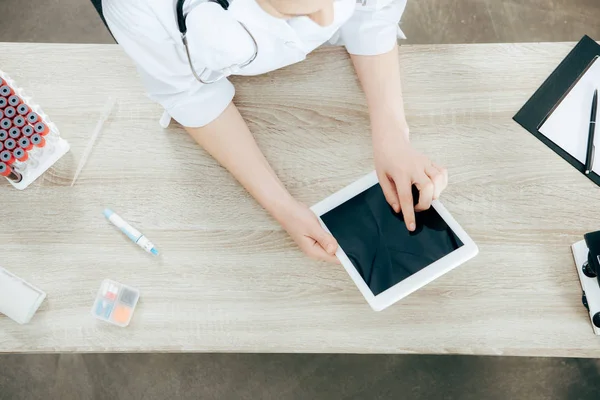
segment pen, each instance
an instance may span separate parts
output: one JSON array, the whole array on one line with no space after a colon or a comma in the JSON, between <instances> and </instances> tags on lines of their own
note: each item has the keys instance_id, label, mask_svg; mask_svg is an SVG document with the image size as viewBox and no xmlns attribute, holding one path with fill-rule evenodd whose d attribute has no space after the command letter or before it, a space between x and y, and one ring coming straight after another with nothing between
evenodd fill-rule
<instances>
[{"instance_id":1,"label":"pen","mask_svg":"<svg viewBox=\"0 0 600 400\"><path fill-rule=\"evenodd\" d=\"M587 152L586 156L585 169L584 173L587 175L590 173L593 167L594 157L595 150L594 141L596 122L598 99L598 91L596 88L594 95L592 103L592 107L590 120L590 124L588 137Z\"/></svg>"},{"instance_id":2,"label":"pen","mask_svg":"<svg viewBox=\"0 0 600 400\"><path fill-rule=\"evenodd\" d=\"M136 229L130 225L119 216L110 209L104 209L104 215L109 221L123 232L128 238L139 246L146 251L155 255L159 254L157 250L151 242L143 235Z\"/></svg>"}]
</instances>

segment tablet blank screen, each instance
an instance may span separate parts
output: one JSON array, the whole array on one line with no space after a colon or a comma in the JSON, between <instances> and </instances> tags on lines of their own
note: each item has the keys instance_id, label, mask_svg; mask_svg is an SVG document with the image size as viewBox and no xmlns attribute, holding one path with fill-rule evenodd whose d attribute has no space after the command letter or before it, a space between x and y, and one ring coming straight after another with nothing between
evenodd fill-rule
<instances>
[{"instance_id":1,"label":"tablet blank screen","mask_svg":"<svg viewBox=\"0 0 600 400\"><path fill-rule=\"evenodd\" d=\"M386 201L380 185L377 184L321 216L321 218L371 290L375 296L391 287L462 246L463 244L433 207L428 210L416 213L416 230L412 233L406 228L402 214L396 214Z\"/></svg>"}]
</instances>

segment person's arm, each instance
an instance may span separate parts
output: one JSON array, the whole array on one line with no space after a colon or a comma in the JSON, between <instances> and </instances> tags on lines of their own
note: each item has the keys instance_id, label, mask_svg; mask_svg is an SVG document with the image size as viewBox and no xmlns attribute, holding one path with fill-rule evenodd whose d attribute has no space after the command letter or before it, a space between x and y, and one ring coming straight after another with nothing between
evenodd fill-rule
<instances>
[{"instance_id":1,"label":"person's arm","mask_svg":"<svg viewBox=\"0 0 600 400\"><path fill-rule=\"evenodd\" d=\"M230 103L223 113L213 121L204 127L196 128L186 127L187 132L210 154L235 177L254 198L282 225L303 251L313 258L333 262L338 262L334 255L337 248L337 241L321 227L315 215L304 205L298 202L292 197L276 175L262 153L248 127L234 104Z\"/></svg>"},{"instance_id":2,"label":"person's arm","mask_svg":"<svg viewBox=\"0 0 600 400\"><path fill-rule=\"evenodd\" d=\"M232 174L265 209L277 219L304 252L314 258L334 262L338 261L333 255L337 248L336 240L321 227L317 218L306 206L294 200L279 180L259 149L251 133L232 101L235 91L233 85L226 79L205 86L195 79L187 62L178 49L179 44L165 31L146 0L104 0L103 4L108 24L119 43L136 64L149 96L162 105L175 120L185 127L189 134ZM216 49L205 48L196 42L196 46L210 52ZM204 65L199 59L195 66L200 70Z\"/></svg>"},{"instance_id":3,"label":"person's arm","mask_svg":"<svg viewBox=\"0 0 600 400\"><path fill-rule=\"evenodd\" d=\"M433 199L437 199L447 185L447 171L431 162L428 158L415 150L409 143L409 128L405 116L399 69L397 45L390 51L381 55L371 56L351 55L354 66L366 96L371 122L376 168L381 185L388 203L398 212L402 210L405 222L410 231L416 229L411 186L415 185L419 191L419 202L416 207L417 211L428 209Z\"/></svg>"},{"instance_id":4,"label":"person's arm","mask_svg":"<svg viewBox=\"0 0 600 400\"><path fill-rule=\"evenodd\" d=\"M409 141L409 129L404 110L400 76L397 37L400 32L398 25L406 4L406 0L373 0L375 1L357 3L356 9L352 17L341 29L341 36L352 59L357 74L366 96L371 120L375 161L377 173L387 201L397 213L402 210L405 222L409 230L415 230L415 220L411 187L414 183L420 191L416 210L428 209L432 200L438 197L447 184L447 172L434 164L426 157L412 148Z\"/></svg>"}]
</instances>

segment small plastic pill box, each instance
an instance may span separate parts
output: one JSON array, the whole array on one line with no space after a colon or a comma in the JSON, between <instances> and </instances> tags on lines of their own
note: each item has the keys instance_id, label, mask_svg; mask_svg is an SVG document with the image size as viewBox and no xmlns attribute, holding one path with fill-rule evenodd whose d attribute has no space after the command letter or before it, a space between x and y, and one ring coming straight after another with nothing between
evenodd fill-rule
<instances>
[{"instance_id":1,"label":"small plastic pill box","mask_svg":"<svg viewBox=\"0 0 600 400\"><path fill-rule=\"evenodd\" d=\"M91 311L94 317L109 323L122 327L128 326L131 320L139 298L139 291L129 286L107 279L105 279L102 283Z\"/></svg>"}]
</instances>

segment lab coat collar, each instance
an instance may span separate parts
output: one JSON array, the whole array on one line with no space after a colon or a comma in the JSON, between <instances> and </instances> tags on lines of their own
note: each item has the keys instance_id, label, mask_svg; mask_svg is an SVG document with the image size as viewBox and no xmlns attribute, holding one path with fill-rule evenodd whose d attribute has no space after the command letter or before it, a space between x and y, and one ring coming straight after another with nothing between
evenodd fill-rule
<instances>
[{"instance_id":1,"label":"lab coat collar","mask_svg":"<svg viewBox=\"0 0 600 400\"><path fill-rule=\"evenodd\" d=\"M285 19L275 17L266 12L255 0L232 0L228 12L232 13L235 18L246 25L251 32L252 26L259 27L264 30L268 30L271 35L273 35L286 42L295 42L299 41L299 37L293 28L289 25Z\"/></svg>"}]
</instances>

